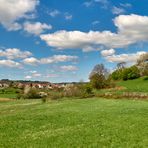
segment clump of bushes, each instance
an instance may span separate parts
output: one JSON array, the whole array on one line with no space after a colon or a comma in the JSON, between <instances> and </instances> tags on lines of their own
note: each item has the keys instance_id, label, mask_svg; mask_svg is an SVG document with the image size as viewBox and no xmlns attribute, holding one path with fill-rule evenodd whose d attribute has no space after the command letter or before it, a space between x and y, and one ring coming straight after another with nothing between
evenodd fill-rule
<instances>
[{"instance_id":1,"label":"clump of bushes","mask_svg":"<svg viewBox=\"0 0 148 148\"><path fill-rule=\"evenodd\" d=\"M90 78L90 82L92 87L96 89L100 89L105 88L107 84L106 85L106 80L104 75L96 73L97 74L93 74Z\"/></svg>"},{"instance_id":2,"label":"clump of bushes","mask_svg":"<svg viewBox=\"0 0 148 148\"><path fill-rule=\"evenodd\" d=\"M73 97L86 98L92 96L93 96L93 91L91 86L88 82L88 84L79 84L71 86L66 89L65 88L64 95L66 97Z\"/></svg>"},{"instance_id":3,"label":"clump of bushes","mask_svg":"<svg viewBox=\"0 0 148 148\"><path fill-rule=\"evenodd\" d=\"M109 77L108 76L108 72L106 68L105 68L103 64L99 64L95 66L91 73L89 77L91 86L92 88L97 89L108 88L112 86L113 86L111 82Z\"/></svg>"},{"instance_id":4,"label":"clump of bushes","mask_svg":"<svg viewBox=\"0 0 148 148\"><path fill-rule=\"evenodd\" d=\"M38 92L38 90L34 88L28 87L25 88L21 91L20 92L17 96L17 99L39 99L41 98L43 103L44 103L49 99L53 100L57 100L65 97L68 98L85 98L93 96L93 90L90 84L89 83L87 84L79 84L69 85L64 89L54 89L54 90L47 92L49 93L42 92Z\"/></svg>"},{"instance_id":5,"label":"clump of bushes","mask_svg":"<svg viewBox=\"0 0 148 148\"><path fill-rule=\"evenodd\" d=\"M64 90L58 91L53 91L49 92L49 96L48 97L53 100L55 100L60 99L65 97L68 98L84 98L91 97L95 94L93 94L93 90L91 86L89 85L91 84L74 84L76 85L71 85L67 86Z\"/></svg>"},{"instance_id":6,"label":"clump of bushes","mask_svg":"<svg viewBox=\"0 0 148 148\"><path fill-rule=\"evenodd\" d=\"M25 95L24 93L24 97L23 95L24 99L37 99L41 98L40 94L38 93L36 89L31 88Z\"/></svg>"},{"instance_id":7,"label":"clump of bushes","mask_svg":"<svg viewBox=\"0 0 148 148\"><path fill-rule=\"evenodd\" d=\"M64 96L63 92L53 91L51 91L48 96L49 99L53 100L57 100L63 98Z\"/></svg>"},{"instance_id":8,"label":"clump of bushes","mask_svg":"<svg viewBox=\"0 0 148 148\"><path fill-rule=\"evenodd\" d=\"M122 80L122 70L115 70L111 75L110 77L114 80Z\"/></svg>"},{"instance_id":9,"label":"clump of bushes","mask_svg":"<svg viewBox=\"0 0 148 148\"><path fill-rule=\"evenodd\" d=\"M146 76L142 79L146 81L147 79L148 81L148 76Z\"/></svg>"},{"instance_id":10,"label":"clump of bushes","mask_svg":"<svg viewBox=\"0 0 148 148\"><path fill-rule=\"evenodd\" d=\"M140 77L140 70L136 67L138 66L130 66L132 67L121 69L119 69L115 71L111 74L111 78L114 80L125 80L123 81L135 79Z\"/></svg>"},{"instance_id":11,"label":"clump of bushes","mask_svg":"<svg viewBox=\"0 0 148 148\"><path fill-rule=\"evenodd\" d=\"M135 66L130 66L132 67L126 68L123 70L123 75L122 76L123 80L130 80L135 79L140 77L140 73L139 69Z\"/></svg>"},{"instance_id":12,"label":"clump of bushes","mask_svg":"<svg viewBox=\"0 0 148 148\"><path fill-rule=\"evenodd\" d=\"M27 89L29 90L25 92L25 91L20 92L17 97L17 99L37 99L41 98L41 97L37 90L33 88L29 88L31 89Z\"/></svg>"}]
</instances>

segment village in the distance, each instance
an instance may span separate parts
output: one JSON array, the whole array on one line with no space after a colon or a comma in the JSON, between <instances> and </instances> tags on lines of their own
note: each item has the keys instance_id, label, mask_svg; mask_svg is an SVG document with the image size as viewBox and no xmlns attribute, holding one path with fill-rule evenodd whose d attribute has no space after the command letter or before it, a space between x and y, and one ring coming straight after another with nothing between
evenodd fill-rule
<instances>
[{"instance_id":1,"label":"village in the distance","mask_svg":"<svg viewBox=\"0 0 148 148\"><path fill-rule=\"evenodd\" d=\"M1 79L0 82L0 89L4 89L7 88L12 87L20 89L27 87L29 87L39 89L48 89L46 90L50 89L49 90L61 88L66 88L64 87L69 86L80 82L69 82L53 83L45 81L33 81L17 80Z\"/></svg>"}]
</instances>

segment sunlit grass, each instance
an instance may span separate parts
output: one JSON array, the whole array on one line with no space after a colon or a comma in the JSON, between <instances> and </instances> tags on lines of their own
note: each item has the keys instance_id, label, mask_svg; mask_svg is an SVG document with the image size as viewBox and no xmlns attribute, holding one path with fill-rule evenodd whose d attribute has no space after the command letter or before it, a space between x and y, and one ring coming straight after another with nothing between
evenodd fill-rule
<instances>
[{"instance_id":1,"label":"sunlit grass","mask_svg":"<svg viewBox=\"0 0 148 148\"><path fill-rule=\"evenodd\" d=\"M143 147L143 148L148 146L148 125L147 127L148 119L148 101L122 100L114 100L100 99L95 98L91 99L84 99L53 101L47 103L43 103L39 100L23 100L10 102L0 103L0 147L55 147L61 148L69 147L67 148L78 147L121 147L138 147L136 148Z\"/></svg>"},{"instance_id":2,"label":"sunlit grass","mask_svg":"<svg viewBox=\"0 0 148 148\"><path fill-rule=\"evenodd\" d=\"M120 86L124 86L126 89L126 91L137 92L148 92L148 80L144 80L144 78L139 78L139 79L124 81L118 82L117 85Z\"/></svg>"}]
</instances>

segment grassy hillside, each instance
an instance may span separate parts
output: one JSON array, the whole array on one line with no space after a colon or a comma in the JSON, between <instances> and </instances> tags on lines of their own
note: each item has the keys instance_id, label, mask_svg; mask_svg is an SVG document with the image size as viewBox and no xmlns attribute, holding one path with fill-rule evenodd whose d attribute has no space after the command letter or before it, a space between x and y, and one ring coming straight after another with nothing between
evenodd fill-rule
<instances>
[{"instance_id":1,"label":"grassy hillside","mask_svg":"<svg viewBox=\"0 0 148 148\"><path fill-rule=\"evenodd\" d=\"M43 147L55 147L62 148L69 147L67 148L78 147L112 147L116 148L119 147L123 148L128 147L143 148L148 147L148 125L147 127L148 119L148 101L121 100L115 100L97 99L93 99L71 100L55 101L44 104L41 103L40 100L26 100L0 103L0 147Z\"/></svg>"},{"instance_id":2,"label":"grassy hillside","mask_svg":"<svg viewBox=\"0 0 148 148\"><path fill-rule=\"evenodd\" d=\"M124 81L123 81L117 83L118 86L122 86L126 87L127 92L128 91L135 92L148 92L148 80L143 80L143 78L139 78L139 79Z\"/></svg>"}]
</instances>

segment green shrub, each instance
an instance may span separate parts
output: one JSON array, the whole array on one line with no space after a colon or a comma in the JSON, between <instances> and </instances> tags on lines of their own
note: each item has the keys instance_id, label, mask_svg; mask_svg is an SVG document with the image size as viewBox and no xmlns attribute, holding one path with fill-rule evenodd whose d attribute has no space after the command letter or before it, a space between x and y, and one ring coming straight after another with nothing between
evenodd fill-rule
<instances>
[{"instance_id":1,"label":"green shrub","mask_svg":"<svg viewBox=\"0 0 148 148\"><path fill-rule=\"evenodd\" d=\"M90 84L86 84L85 86L84 84L84 90L86 94L93 94L93 90Z\"/></svg>"},{"instance_id":2,"label":"green shrub","mask_svg":"<svg viewBox=\"0 0 148 148\"><path fill-rule=\"evenodd\" d=\"M37 90L32 88L25 94L24 93L22 97L25 99L37 99L41 98Z\"/></svg>"},{"instance_id":3,"label":"green shrub","mask_svg":"<svg viewBox=\"0 0 148 148\"><path fill-rule=\"evenodd\" d=\"M116 70L111 74L111 78L114 80L121 80L122 78L122 70Z\"/></svg>"},{"instance_id":4,"label":"green shrub","mask_svg":"<svg viewBox=\"0 0 148 148\"><path fill-rule=\"evenodd\" d=\"M63 98L64 96L63 92L61 92L51 91L48 96L49 98L49 99L53 100L57 100Z\"/></svg>"},{"instance_id":5,"label":"green shrub","mask_svg":"<svg viewBox=\"0 0 148 148\"><path fill-rule=\"evenodd\" d=\"M96 73L97 74L95 74L90 77L90 81L92 88L99 89L106 88L108 86L108 82L105 77L104 75Z\"/></svg>"},{"instance_id":6,"label":"green shrub","mask_svg":"<svg viewBox=\"0 0 148 148\"><path fill-rule=\"evenodd\" d=\"M55 91L53 91L49 92L49 96L48 97L53 100L55 100L60 99L64 97L69 98L84 98L93 96L93 91L91 90L93 90L91 86L89 85L91 84L80 84L78 85L73 85L67 86L64 90L59 92Z\"/></svg>"},{"instance_id":7,"label":"green shrub","mask_svg":"<svg viewBox=\"0 0 148 148\"><path fill-rule=\"evenodd\" d=\"M130 80L135 79L140 77L140 73L139 69L135 66L130 66L132 67L126 68L124 69L122 75L122 79L125 80Z\"/></svg>"},{"instance_id":8,"label":"green shrub","mask_svg":"<svg viewBox=\"0 0 148 148\"><path fill-rule=\"evenodd\" d=\"M142 79L144 80L148 80L148 76L146 76Z\"/></svg>"},{"instance_id":9,"label":"green shrub","mask_svg":"<svg viewBox=\"0 0 148 148\"><path fill-rule=\"evenodd\" d=\"M82 88L81 87L77 85L77 87L75 84L74 86L70 86L65 89L64 92L64 96L67 97L78 97L82 96Z\"/></svg>"},{"instance_id":10,"label":"green shrub","mask_svg":"<svg viewBox=\"0 0 148 148\"><path fill-rule=\"evenodd\" d=\"M66 90L65 88L64 95L66 97L73 97L84 98L93 96L93 90L90 84L80 84L78 85L74 85L70 87L69 86Z\"/></svg>"},{"instance_id":11,"label":"green shrub","mask_svg":"<svg viewBox=\"0 0 148 148\"><path fill-rule=\"evenodd\" d=\"M111 79L116 80L125 80L123 81L135 79L140 77L140 73L139 69L135 66L130 66L132 67L121 69L116 70L111 74L110 78L111 76Z\"/></svg>"}]
</instances>

